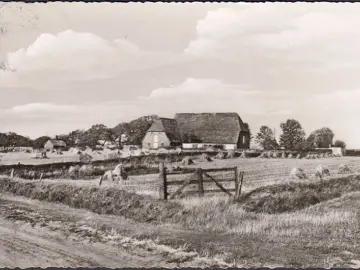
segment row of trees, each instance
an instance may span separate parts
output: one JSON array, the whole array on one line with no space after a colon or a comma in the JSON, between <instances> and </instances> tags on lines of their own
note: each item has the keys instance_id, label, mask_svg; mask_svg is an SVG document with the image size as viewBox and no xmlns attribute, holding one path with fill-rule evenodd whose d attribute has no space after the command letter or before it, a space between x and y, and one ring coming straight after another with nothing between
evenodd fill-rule
<instances>
[{"instance_id":1,"label":"row of trees","mask_svg":"<svg viewBox=\"0 0 360 270\"><path fill-rule=\"evenodd\" d=\"M77 146L82 148L87 146L94 149L99 145L102 146L108 142L114 144L121 148L123 143L133 145L137 145L141 144L142 140L153 121L158 116L154 115L151 115L138 118L128 123L124 122L119 124L113 128L110 128L102 124L93 125L92 127L87 130L76 130L69 133L56 136L59 139L65 141L68 147L73 147ZM51 138L47 136L42 136L33 140L27 137L22 136L12 132L8 133L0 133L0 147L10 148L13 147L33 147L37 149L43 148L45 143Z\"/></svg>"},{"instance_id":2,"label":"row of trees","mask_svg":"<svg viewBox=\"0 0 360 270\"><path fill-rule=\"evenodd\" d=\"M256 143L258 143L263 149L268 150L273 150L281 148L285 148L286 150L309 151L315 149L316 147L323 148L327 148L331 145L332 146L346 148L346 144L342 141L336 140L333 145L334 132L329 128L325 127L318 129L314 131L306 138L306 134L301 125L297 120L293 119L289 119L279 125L283 133L280 135L279 142L276 141L275 135L271 128L267 126L261 126L261 127L255 138Z\"/></svg>"}]
</instances>

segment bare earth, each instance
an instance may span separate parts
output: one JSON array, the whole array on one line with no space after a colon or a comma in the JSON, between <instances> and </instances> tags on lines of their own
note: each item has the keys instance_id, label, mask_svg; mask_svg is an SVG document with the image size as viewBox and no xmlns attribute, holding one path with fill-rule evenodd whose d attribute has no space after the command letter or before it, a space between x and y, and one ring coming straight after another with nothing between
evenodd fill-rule
<instances>
[{"instance_id":1,"label":"bare earth","mask_svg":"<svg viewBox=\"0 0 360 270\"><path fill-rule=\"evenodd\" d=\"M148 226L133 223L120 217L106 216L100 216L90 212L50 203L34 201L1 193L0 198L0 267L85 267L145 267L210 266L214 264L209 260L200 257L194 252L184 252L149 241L139 241L118 234L119 230L134 235L141 236L142 232L155 229ZM105 227L114 228L109 230Z\"/></svg>"}]
</instances>

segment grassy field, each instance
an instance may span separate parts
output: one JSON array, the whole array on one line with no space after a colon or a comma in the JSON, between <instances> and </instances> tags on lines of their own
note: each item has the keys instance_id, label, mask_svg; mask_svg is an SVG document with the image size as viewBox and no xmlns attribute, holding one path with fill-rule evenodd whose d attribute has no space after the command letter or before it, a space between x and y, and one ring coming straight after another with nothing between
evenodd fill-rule
<instances>
[{"instance_id":1,"label":"grassy field","mask_svg":"<svg viewBox=\"0 0 360 270\"><path fill-rule=\"evenodd\" d=\"M194 196L178 199L166 202L158 200L158 182L157 175L132 176L123 186L117 186L106 180L100 188L97 180L53 180L33 181L0 179L1 191L34 199L61 203L76 208L82 208L104 215L123 216L139 224L148 224L149 228L141 237L158 240L164 244L176 247L185 246L187 251L195 251L203 256L212 257L220 257L227 262L242 267L282 266L290 267L360 267L359 255L360 245L360 175L356 174L360 161L358 157L345 157L315 160L277 159L236 159L218 160L206 163L195 160L195 164L188 167L223 167L238 166L240 170L245 171L243 196L237 201L230 200L226 194L211 195L201 198ZM321 181L312 176L319 163L330 168L331 176ZM292 180L289 174L292 167L301 167L310 177L306 180ZM345 164L355 172L349 176L336 173L341 164ZM189 177L189 175L169 176L170 181ZM218 179L232 176L229 174L217 174Z\"/></svg>"}]
</instances>

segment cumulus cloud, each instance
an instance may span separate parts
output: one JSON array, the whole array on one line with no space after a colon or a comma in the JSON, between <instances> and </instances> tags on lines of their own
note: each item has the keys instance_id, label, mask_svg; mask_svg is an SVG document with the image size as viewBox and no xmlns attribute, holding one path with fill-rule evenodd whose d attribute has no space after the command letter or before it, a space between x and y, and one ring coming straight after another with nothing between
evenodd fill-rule
<instances>
[{"instance_id":1,"label":"cumulus cloud","mask_svg":"<svg viewBox=\"0 0 360 270\"><path fill-rule=\"evenodd\" d=\"M188 78L183 82L178 85L173 85L169 87L165 88L160 88L153 90L147 98L149 99L164 98L168 99L185 98L192 98L197 97L206 99L207 98L229 98L251 96L255 95L260 93L262 91L249 91L241 89L242 87L239 85L232 85L224 84L221 80L215 79L202 79Z\"/></svg>"},{"instance_id":2,"label":"cumulus cloud","mask_svg":"<svg viewBox=\"0 0 360 270\"><path fill-rule=\"evenodd\" d=\"M48 68L53 69L68 69L90 67L102 67L113 64L117 61L119 62L126 61L130 55L140 51L138 47L130 42L125 40L117 39L111 42L91 33L81 33L70 30L66 30L55 35L47 33L41 34L29 47L20 49L7 55L7 61L9 65L19 71L42 69Z\"/></svg>"},{"instance_id":3,"label":"cumulus cloud","mask_svg":"<svg viewBox=\"0 0 360 270\"><path fill-rule=\"evenodd\" d=\"M27 84L32 86L34 80L37 85L41 84L40 76L44 80L54 81L79 80L88 80L100 78L111 78L115 76L120 72L131 70L139 70L170 63L181 61L185 56L179 57L175 54L163 52L150 52L142 50L134 43L124 38L119 38L112 40L108 40L92 33L84 32L78 32L71 30L67 30L56 34L44 33L38 36L34 42L27 47L7 54L6 60L6 64L16 71L16 75L10 75L2 72L1 76L4 77L2 84L11 80L7 77L16 76L18 79L13 85L24 85L23 78L19 79L22 76L33 80Z\"/></svg>"},{"instance_id":4,"label":"cumulus cloud","mask_svg":"<svg viewBox=\"0 0 360 270\"><path fill-rule=\"evenodd\" d=\"M359 56L358 48L360 44L360 35L357 30L360 25L360 19L358 15L360 9L360 5L354 5L322 3L313 4L305 3L263 3L259 4L244 4L237 8L223 8L208 12L206 17L198 22L196 29L197 37L189 43L184 53L201 56L226 56L231 57L242 56L246 53L260 54L268 57L281 55L291 60L312 60L327 64L337 64L337 62L352 60L353 55ZM342 50L346 45L347 51ZM237 59L242 62L242 57Z\"/></svg>"}]
</instances>

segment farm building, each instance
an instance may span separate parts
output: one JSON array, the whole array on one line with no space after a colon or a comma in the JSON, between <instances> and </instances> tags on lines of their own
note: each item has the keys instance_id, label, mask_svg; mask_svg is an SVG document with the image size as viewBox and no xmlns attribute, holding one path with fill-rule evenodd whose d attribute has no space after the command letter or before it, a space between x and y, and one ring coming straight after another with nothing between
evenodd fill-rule
<instances>
[{"instance_id":1,"label":"farm building","mask_svg":"<svg viewBox=\"0 0 360 270\"><path fill-rule=\"evenodd\" d=\"M161 147L165 147L182 145L183 148L188 149L201 148L209 146L221 146L228 150L235 149L248 149L250 145L250 133L248 125L242 121L237 113L179 113L175 115L175 119L161 118L155 121L146 133L142 143L143 148L152 149L156 149Z\"/></svg>"},{"instance_id":2,"label":"farm building","mask_svg":"<svg viewBox=\"0 0 360 270\"><path fill-rule=\"evenodd\" d=\"M174 119L164 118L156 119L148 130L142 142L143 148L150 149L157 149L162 147L166 147L175 146L181 145L181 140L179 132L177 127L177 123Z\"/></svg>"},{"instance_id":3,"label":"farm building","mask_svg":"<svg viewBox=\"0 0 360 270\"><path fill-rule=\"evenodd\" d=\"M237 113L179 113L174 116L177 123L181 138L183 148L191 149L196 148L200 148L208 146L220 145L228 150L237 149L249 149L250 145L250 133L248 124L243 122Z\"/></svg>"},{"instance_id":4,"label":"farm building","mask_svg":"<svg viewBox=\"0 0 360 270\"><path fill-rule=\"evenodd\" d=\"M44 148L46 151L53 150L65 150L66 148L66 143L64 141L56 139L50 139L44 144Z\"/></svg>"}]
</instances>

